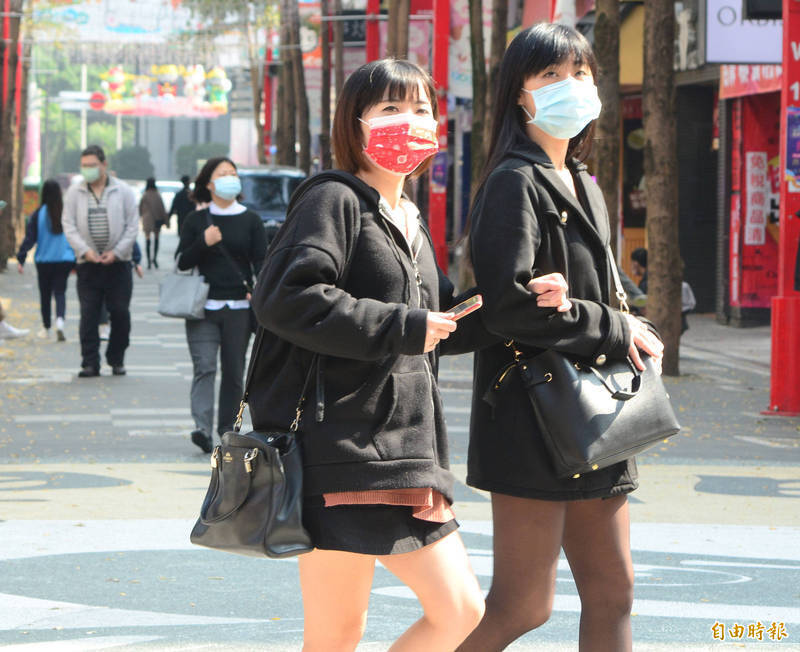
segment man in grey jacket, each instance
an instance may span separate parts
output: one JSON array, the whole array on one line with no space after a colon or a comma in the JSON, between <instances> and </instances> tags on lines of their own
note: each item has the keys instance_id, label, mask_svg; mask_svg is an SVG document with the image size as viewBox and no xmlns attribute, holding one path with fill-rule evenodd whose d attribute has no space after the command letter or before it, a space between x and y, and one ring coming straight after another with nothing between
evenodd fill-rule
<instances>
[{"instance_id":1,"label":"man in grey jacket","mask_svg":"<svg viewBox=\"0 0 800 652\"><path fill-rule=\"evenodd\" d=\"M80 161L82 180L70 187L65 196L62 222L65 235L77 258L77 288L80 305L80 334L82 362L78 377L92 377L100 375L100 341L98 329L101 307L105 303L109 312L111 328L106 354L106 359L114 375L125 375L124 354L129 344L130 322L129 306L132 292L131 255L138 229L138 211L134 192L128 185L108 174L106 157L101 147L92 144L81 153Z\"/></svg>"}]
</instances>

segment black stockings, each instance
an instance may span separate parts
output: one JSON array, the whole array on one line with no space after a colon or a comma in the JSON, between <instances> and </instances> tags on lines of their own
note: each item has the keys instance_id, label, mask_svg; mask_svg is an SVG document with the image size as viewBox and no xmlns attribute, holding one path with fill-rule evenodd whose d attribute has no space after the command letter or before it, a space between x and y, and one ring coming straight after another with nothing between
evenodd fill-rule
<instances>
[{"instance_id":1,"label":"black stockings","mask_svg":"<svg viewBox=\"0 0 800 652\"><path fill-rule=\"evenodd\" d=\"M628 507L625 496L608 499L560 502L517 498L500 494L492 494L494 538L494 572L492 585L486 600L486 612L482 621L460 648L460 652L491 652L503 649L525 633L545 623L549 618L553 605L559 553L563 545L581 599L580 652L627 652L631 650L630 612L633 596L633 571L630 553Z\"/></svg>"}]
</instances>

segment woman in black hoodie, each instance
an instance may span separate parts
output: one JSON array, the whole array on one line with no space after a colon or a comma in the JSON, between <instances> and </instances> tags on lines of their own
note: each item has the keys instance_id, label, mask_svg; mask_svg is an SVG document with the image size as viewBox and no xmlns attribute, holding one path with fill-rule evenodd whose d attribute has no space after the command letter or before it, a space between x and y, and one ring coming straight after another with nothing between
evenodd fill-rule
<instances>
[{"instance_id":1,"label":"woman in black hoodie","mask_svg":"<svg viewBox=\"0 0 800 652\"><path fill-rule=\"evenodd\" d=\"M339 98L334 119L333 145L339 170L320 174L301 185L293 197L286 222L273 243L255 288L253 307L268 336L256 365L249 404L256 429L286 428L292 420L314 353L321 356L306 394L307 406L300 425L304 455L304 521L317 549L298 558L305 617L304 651L353 650L362 636L376 558L418 595L425 613L393 646L393 650L453 650L467 635L483 614L483 600L451 511L454 479L448 468L448 452L442 404L436 382L439 353L461 353L495 341L474 314L456 323L446 310L468 296L453 297L453 286L437 267L430 235L414 204L401 195L406 176L422 174L437 148L438 112L432 80L421 68L406 61L382 60L364 65L348 79Z\"/></svg>"}]
</instances>

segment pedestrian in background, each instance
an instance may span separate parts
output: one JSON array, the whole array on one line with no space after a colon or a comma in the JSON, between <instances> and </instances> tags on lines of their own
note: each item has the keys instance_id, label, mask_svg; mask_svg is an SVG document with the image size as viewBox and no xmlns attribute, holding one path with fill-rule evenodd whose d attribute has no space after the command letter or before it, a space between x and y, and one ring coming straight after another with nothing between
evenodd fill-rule
<instances>
[{"instance_id":1,"label":"pedestrian in background","mask_svg":"<svg viewBox=\"0 0 800 652\"><path fill-rule=\"evenodd\" d=\"M646 314L645 308L647 303L648 277L647 266L648 268L648 251L644 248L637 248L631 254L631 262L632 270L634 274L641 277L638 287L639 291L644 294L644 298L639 300L639 313ZM686 281L682 281L681 286L681 336L689 327L687 315L695 309L696 305L696 298L690 285ZM683 272L683 263L681 266Z\"/></svg>"},{"instance_id":2,"label":"pedestrian in background","mask_svg":"<svg viewBox=\"0 0 800 652\"><path fill-rule=\"evenodd\" d=\"M81 152L80 171L83 179L69 188L65 196L62 220L64 232L77 258L77 287L81 310L80 331L82 363L78 376L82 378L100 376L100 342L98 328L101 307L105 301L110 314L111 330L106 351L106 359L114 375L125 375L124 356L128 346L131 325L129 308L132 291L132 279L130 262L139 222L135 194L129 186L109 174L104 150L96 145L91 145Z\"/></svg>"},{"instance_id":3,"label":"pedestrian in background","mask_svg":"<svg viewBox=\"0 0 800 652\"><path fill-rule=\"evenodd\" d=\"M139 204L142 228L145 236L146 246L147 269L158 268L157 256L159 247L159 237L161 228L166 224L168 218L161 195L157 188L155 177L147 178L145 189ZM151 255L151 233L153 237L153 247Z\"/></svg>"},{"instance_id":4,"label":"pedestrian in background","mask_svg":"<svg viewBox=\"0 0 800 652\"><path fill-rule=\"evenodd\" d=\"M454 305L453 286L437 267L431 237L416 205L401 195L406 178L424 173L437 149L438 107L433 82L427 73L409 61L386 59L365 64L348 78L337 101L332 141L340 171L314 176L295 192L285 226L277 235L255 291L254 309L265 330L264 349L254 368L249 404L255 428L288 428L308 373L310 378L301 426L304 462L304 522L316 549L298 559L304 614L304 651L354 650L363 635L375 565L377 560L417 594L424 613L390 648L397 651L453 650L478 622L483 610L483 599L451 510L454 480L448 465L448 448L442 403L435 377L439 352L460 353L495 340L474 314L457 323L445 311ZM321 356L312 368L315 353Z\"/></svg>"},{"instance_id":5,"label":"pedestrian in background","mask_svg":"<svg viewBox=\"0 0 800 652\"><path fill-rule=\"evenodd\" d=\"M190 187L190 177L187 175L183 175L180 180L183 184L183 188L177 192L173 198L169 212L169 217L176 214L177 220L177 226L178 234L180 235L186 216L197 208L192 198Z\"/></svg>"},{"instance_id":6,"label":"pedestrian in background","mask_svg":"<svg viewBox=\"0 0 800 652\"><path fill-rule=\"evenodd\" d=\"M51 332L51 305L54 297L56 306L56 339L61 342L65 341L64 326L66 303L66 289L68 277L75 264L75 256L64 234L62 223L63 201L61 187L55 179L47 179L41 188L41 204L28 219L26 229L25 237L17 253L18 273L23 274L27 254L35 244L36 248L34 260L36 266L43 328L36 335L41 338L49 340Z\"/></svg>"},{"instance_id":7,"label":"pedestrian in background","mask_svg":"<svg viewBox=\"0 0 800 652\"><path fill-rule=\"evenodd\" d=\"M0 301L0 343L7 339L16 339L28 335L30 329L22 329L14 327L6 321L6 314L2 304Z\"/></svg>"},{"instance_id":8,"label":"pedestrian in background","mask_svg":"<svg viewBox=\"0 0 800 652\"><path fill-rule=\"evenodd\" d=\"M186 333L193 364L193 376L190 398L195 429L191 434L191 441L205 452L211 452L213 446L214 396L217 357L220 357L221 379L217 413L217 432L221 435L231 429L243 391L243 377L245 356L251 333L251 318L250 301L254 277L261 268L266 250L266 238L260 217L237 201L241 192L241 184L235 164L226 156L208 159L195 180L194 199L209 205L187 216L182 228L177 252L179 269L186 270L196 267L210 287L203 320L186 320Z\"/></svg>"},{"instance_id":9,"label":"pedestrian in background","mask_svg":"<svg viewBox=\"0 0 800 652\"><path fill-rule=\"evenodd\" d=\"M519 33L509 45L499 69L488 161L473 204L470 244L477 285L485 301L481 316L487 328L505 340L513 340L526 357L548 348L602 365L608 359L630 359L642 370L640 350L660 360L663 346L642 322L609 306L613 293L607 250L610 233L605 201L582 161L588 157L600 105L595 84L597 65L590 44L578 31L563 25L541 23ZM493 520L493 577L482 622L458 650L473 652L491 652L504 649L520 636L548 621L553 605L560 551L563 547L578 589L581 605L579 650L631 650L630 611L633 598L633 567L630 550L627 494L638 486L634 459L567 479L556 477L521 375L510 372L501 384L495 378L514 361L511 349L499 343L476 352L467 481L468 485L491 492ZM533 268L541 273L563 273L569 280L569 309L563 312L529 303L523 281ZM491 392L492 406L484 399Z\"/></svg>"}]
</instances>

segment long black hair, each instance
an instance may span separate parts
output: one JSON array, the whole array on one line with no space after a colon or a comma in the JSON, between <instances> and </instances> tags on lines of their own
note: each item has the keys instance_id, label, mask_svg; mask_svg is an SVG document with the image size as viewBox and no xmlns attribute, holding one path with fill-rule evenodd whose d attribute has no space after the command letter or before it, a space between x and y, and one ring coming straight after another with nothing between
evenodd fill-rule
<instances>
[{"instance_id":1,"label":"long black hair","mask_svg":"<svg viewBox=\"0 0 800 652\"><path fill-rule=\"evenodd\" d=\"M211 192L207 187L210 182L212 174L221 163L226 162L233 166L234 170L237 170L237 165L228 157L222 156L208 159L196 177L192 199L196 203L207 203L212 201Z\"/></svg>"},{"instance_id":2,"label":"long black hair","mask_svg":"<svg viewBox=\"0 0 800 652\"><path fill-rule=\"evenodd\" d=\"M62 221L63 201L61 187L57 180L51 178L44 181L41 191L41 203L47 207L51 230L53 234L60 234L63 232Z\"/></svg>"},{"instance_id":3,"label":"long black hair","mask_svg":"<svg viewBox=\"0 0 800 652\"><path fill-rule=\"evenodd\" d=\"M554 23L539 23L519 33L508 46L498 72L495 100L492 106L493 116L487 162L473 194L474 199L491 173L514 146L529 141L525 125L528 118L519 105L519 96L527 78L541 72L550 66L560 64L572 58L575 62L589 66L593 77L597 79L597 62L590 44L584 36L571 27ZM582 161L589 157L594 131L594 120L577 135L571 139L567 151L567 158L576 158Z\"/></svg>"}]
</instances>

